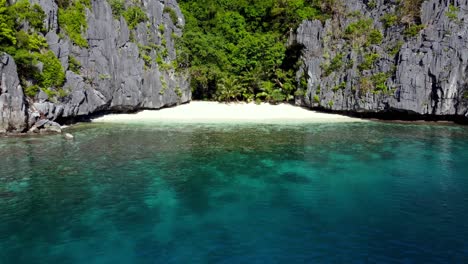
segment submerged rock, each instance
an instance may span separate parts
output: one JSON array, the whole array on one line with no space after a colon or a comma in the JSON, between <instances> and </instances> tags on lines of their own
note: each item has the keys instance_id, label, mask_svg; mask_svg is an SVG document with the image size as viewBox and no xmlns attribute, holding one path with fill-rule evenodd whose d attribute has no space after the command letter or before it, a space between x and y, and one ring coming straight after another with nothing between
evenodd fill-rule
<instances>
[{"instance_id":1,"label":"submerged rock","mask_svg":"<svg viewBox=\"0 0 468 264\"><path fill-rule=\"evenodd\" d=\"M27 132L32 133L62 133L61 125L53 121L51 121L47 119L42 119L38 121L34 124L34 126Z\"/></svg>"},{"instance_id":2,"label":"submerged rock","mask_svg":"<svg viewBox=\"0 0 468 264\"><path fill-rule=\"evenodd\" d=\"M44 126L40 131L44 133L62 133L61 125L55 122L50 121L45 125Z\"/></svg>"}]
</instances>

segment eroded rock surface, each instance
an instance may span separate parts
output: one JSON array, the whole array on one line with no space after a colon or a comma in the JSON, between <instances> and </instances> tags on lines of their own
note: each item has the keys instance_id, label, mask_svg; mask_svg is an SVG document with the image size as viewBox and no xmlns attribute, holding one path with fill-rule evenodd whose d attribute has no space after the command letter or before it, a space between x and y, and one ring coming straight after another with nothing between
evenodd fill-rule
<instances>
[{"instance_id":1,"label":"eroded rock surface","mask_svg":"<svg viewBox=\"0 0 468 264\"><path fill-rule=\"evenodd\" d=\"M297 103L306 106L344 112L377 114L396 113L402 116L414 116L418 118L451 119L468 119L468 0L449 1L429 0L423 2L421 8L420 23L424 28L414 36L405 35L405 28L410 27L400 24L384 25L385 17L397 13L398 1L375 0L375 6L369 7L368 1L350 0L344 1L344 9L347 15L336 19L330 19L323 23L319 21L305 21L298 29L294 41L304 47L302 68L297 75L299 80L305 77L307 85L304 89L304 95L298 98ZM364 42L358 38L350 37L346 30L351 24L364 19L372 19L371 29L380 31L383 35L382 43L372 44L363 49ZM378 57L370 67L363 67L367 55ZM333 61L337 57L342 59Z\"/></svg>"},{"instance_id":2,"label":"eroded rock surface","mask_svg":"<svg viewBox=\"0 0 468 264\"><path fill-rule=\"evenodd\" d=\"M177 71L171 66L176 58L175 38L180 37L185 22L176 0L141 0L141 7L149 19L137 25L134 29L130 29L123 17L118 18L114 17L109 2L102 0L91 0L91 8L86 10L88 27L83 36L88 41L88 47L78 47L60 29L58 21L58 7L54 0L32 0L41 6L46 14L45 26L48 31L45 35L50 49L56 54L66 72L66 79L61 96L50 97L43 90L33 98L26 98L19 84L15 63L9 55L2 55L1 69L2 75L2 88L0 103L2 114L0 121L0 132L25 132L45 116L49 121L61 121L88 116L102 111L123 112L145 109L157 109L190 101L191 97L188 75L182 71ZM81 65L78 72L72 72L69 63L72 57ZM166 10L170 10L177 14L177 22ZM159 55L164 52L164 56Z\"/></svg>"},{"instance_id":3,"label":"eroded rock surface","mask_svg":"<svg viewBox=\"0 0 468 264\"><path fill-rule=\"evenodd\" d=\"M12 57L6 54L0 55L0 129L0 133L13 132L19 133L24 132L27 128L27 107L22 87L21 87L17 72L17 67Z\"/></svg>"}]
</instances>

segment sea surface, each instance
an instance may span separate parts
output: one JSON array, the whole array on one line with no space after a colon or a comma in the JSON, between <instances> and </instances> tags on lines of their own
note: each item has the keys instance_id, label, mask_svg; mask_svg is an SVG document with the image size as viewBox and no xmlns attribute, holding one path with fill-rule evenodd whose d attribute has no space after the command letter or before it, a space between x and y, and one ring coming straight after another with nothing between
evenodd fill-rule
<instances>
[{"instance_id":1,"label":"sea surface","mask_svg":"<svg viewBox=\"0 0 468 264\"><path fill-rule=\"evenodd\" d=\"M468 127L450 126L366 123L309 124L103 124L95 123L79 125L67 130L75 135L75 140L66 140L62 135L22 138L0 138L0 263L252 263L468 263Z\"/></svg>"}]
</instances>

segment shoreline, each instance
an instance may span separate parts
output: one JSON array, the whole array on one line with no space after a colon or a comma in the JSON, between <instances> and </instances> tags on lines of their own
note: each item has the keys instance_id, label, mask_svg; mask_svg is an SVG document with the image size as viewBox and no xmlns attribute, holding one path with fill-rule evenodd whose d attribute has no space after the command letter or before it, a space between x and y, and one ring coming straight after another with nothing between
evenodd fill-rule
<instances>
[{"instance_id":1,"label":"shoreline","mask_svg":"<svg viewBox=\"0 0 468 264\"><path fill-rule=\"evenodd\" d=\"M250 103L227 103L196 101L180 105L176 107L164 108L157 110L144 110L136 113L126 114L109 114L91 119L92 123L135 123L142 122L149 123L154 122L177 123L328 123L351 122L369 122L366 120L337 114L323 113L296 106L289 104L283 104L273 105L265 103L260 104Z\"/></svg>"},{"instance_id":2,"label":"shoreline","mask_svg":"<svg viewBox=\"0 0 468 264\"><path fill-rule=\"evenodd\" d=\"M229 103L210 101L193 101L183 104L164 107L160 109L149 109L128 113L103 113L72 122L69 122L61 126L63 136L69 129L81 124L92 123L97 124L101 123L106 124L198 124L266 124L279 125L310 124L357 123L374 122L386 124L417 125L444 126L466 126L466 124L448 120L430 120L418 119L414 120L396 119L386 119L375 117L362 117L350 115L343 113L327 112L286 103L274 105L266 103L258 104L253 103L237 102ZM56 133L33 133L26 132L22 133L0 133L0 138L5 137L18 137L23 138L49 135L53 135Z\"/></svg>"}]
</instances>

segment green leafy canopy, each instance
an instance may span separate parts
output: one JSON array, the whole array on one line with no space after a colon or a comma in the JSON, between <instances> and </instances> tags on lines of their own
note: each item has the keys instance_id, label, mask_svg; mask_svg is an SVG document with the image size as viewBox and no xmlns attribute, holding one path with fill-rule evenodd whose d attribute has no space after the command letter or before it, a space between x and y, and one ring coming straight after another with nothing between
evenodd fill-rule
<instances>
[{"instance_id":1,"label":"green leafy canopy","mask_svg":"<svg viewBox=\"0 0 468 264\"><path fill-rule=\"evenodd\" d=\"M6 52L14 58L18 68L18 75L27 95L31 97L35 96L41 87L45 91L53 92L60 89L64 82L65 78L64 70L59 60L52 51L48 50L48 45L44 35L45 31L43 22L46 16L41 7L36 4L32 4L27 0L21 0L17 1L13 4L9 5L6 0L0 0L0 52Z\"/></svg>"},{"instance_id":2,"label":"green leafy canopy","mask_svg":"<svg viewBox=\"0 0 468 264\"><path fill-rule=\"evenodd\" d=\"M186 24L182 38L178 42L178 67L188 67L192 76L192 88L194 97L198 99L210 99L226 101L237 100L252 101L258 99L273 102L277 102L291 99L296 89L295 77L298 55L301 47L288 47L286 43L290 33L305 19L321 18L324 14L321 1L313 0L179 0L186 19Z\"/></svg>"}]
</instances>

